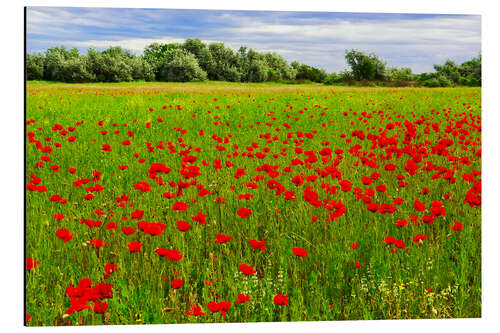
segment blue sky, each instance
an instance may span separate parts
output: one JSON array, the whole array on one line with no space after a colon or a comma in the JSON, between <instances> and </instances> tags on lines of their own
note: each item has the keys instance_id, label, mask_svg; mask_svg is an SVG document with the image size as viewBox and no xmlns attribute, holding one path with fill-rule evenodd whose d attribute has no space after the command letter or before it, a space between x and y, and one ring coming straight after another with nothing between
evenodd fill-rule
<instances>
[{"instance_id":1,"label":"blue sky","mask_svg":"<svg viewBox=\"0 0 500 333\"><path fill-rule=\"evenodd\" d=\"M199 38L207 43L222 42L235 50L243 45L262 52L276 52L290 62L294 60L331 71L338 72L346 68L344 57L345 50L354 48L367 53L374 53L387 62L389 66L408 66L416 73L433 70L432 64L441 64L448 58L460 63L478 55L481 50L481 17L477 15L400 14L312 12L199 10L53 7L29 7L27 11L27 52L43 51L52 46L63 45L69 48L76 47L84 54L90 46L101 50L113 46L119 46L141 55L144 47L155 41L162 42L182 42L187 38Z\"/></svg>"}]
</instances>

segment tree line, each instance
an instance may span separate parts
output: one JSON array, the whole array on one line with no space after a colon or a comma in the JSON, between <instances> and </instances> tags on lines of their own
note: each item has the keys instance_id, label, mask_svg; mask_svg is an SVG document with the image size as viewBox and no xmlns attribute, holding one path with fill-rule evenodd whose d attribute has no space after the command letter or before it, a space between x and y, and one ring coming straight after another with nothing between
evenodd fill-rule
<instances>
[{"instance_id":1,"label":"tree line","mask_svg":"<svg viewBox=\"0 0 500 333\"><path fill-rule=\"evenodd\" d=\"M49 48L43 53L26 53L26 80L40 80L70 82L117 82L143 80L150 81L182 82L211 80L237 82L255 82L274 81L291 83L310 82L330 84L420 85L432 87L443 87L459 85L474 86L481 86L481 55L459 65L449 59L442 65L434 65L435 72L414 75L409 67L388 67L387 63L374 54L366 54L357 50L345 50L345 60L350 69L337 73L328 73L324 70L294 61L289 64L282 56L272 52L263 53L244 46L235 51L221 43L204 44L200 39L189 38L182 43L152 43L145 48L143 55L136 55L119 47L110 47L102 52L90 47L86 55L80 53L75 47L69 50L62 46Z\"/></svg>"}]
</instances>

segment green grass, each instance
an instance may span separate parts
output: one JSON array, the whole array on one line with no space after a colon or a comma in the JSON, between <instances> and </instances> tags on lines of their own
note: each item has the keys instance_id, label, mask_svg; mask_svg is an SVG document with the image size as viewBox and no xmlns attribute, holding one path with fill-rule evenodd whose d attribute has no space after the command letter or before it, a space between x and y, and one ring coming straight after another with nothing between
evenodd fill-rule
<instances>
[{"instance_id":1,"label":"green grass","mask_svg":"<svg viewBox=\"0 0 500 333\"><path fill-rule=\"evenodd\" d=\"M27 183L33 172L49 190L45 193L26 191L26 240L27 256L39 261L39 266L27 272L27 312L31 317L29 325L49 325L343 320L481 317L481 207L471 207L463 201L473 183L462 180L462 174L481 170L481 158L474 153L480 149L481 133L473 129L479 118L469 119L469 113L481 116L481 88L363 88L308 85L250 84L210 82L177 84L171 83L66 84L27 82L27 120L34 119L27 128L43 146L52 145L52 154L40 152L29 140L26 145ZM387 161L379 160L376 170L362 164L360 158L348 152L357 143L366 153L385 154L388 147L371 149L372 140L351 137L354 129L378 135L388 122L414 121L425 116L423 124L417 124L412 149L425 148L425 156L415 177L403 169L412 152ZM337 170L356 187L366 189L360 178L376 171L382 175L370 187L385 183L388 193L375 193L372 199L379 204L390 203L397 196L405 200L393 214L371 213L352 191L326 195L321 183L338 186L339 180L329 176L297 187L290 180L298 174L309 176L324 168L319 151L325 147L321 141L330 141L329 148L344 150ZM181 198L165 199L161 194L177 190L167 185L156 185L147 172L151 163L163 163L173 170L161 177L166 182L182 180L180 151L190 147L202 174L195 180L213 193L201 198L195 186L184 189ZM87 276L94 283L104 282L113 284L113 298L105 300L110 306L104 315L88 309L65 316L71 301L64 290ZM319 194L319 199L341 200L348 211L336 221L325 221L329 211L323 207L315 208L304 200L304 188L311 185ZM433 224L414 224L407 218L414 213L413 202L417 199L429 207L434 199L442 202L447 215L437 217ZM306 159L304 155L294 153L296 134L287 140L287 132L315 133L312 139L304 137L300 148L315 151L319 160L310 167L293 165L291 173L282 172L293 158ZM160 236L144 235L129 214L136 209L145 211L143 221L164 223L167 227ZM472 164L464 165L432 153L432 149L445 134L455 142L448 148L451 156L468 156ZM95 183L91 181L81 187L71 186L78 178L91 178L93 169L102 172L99 183L104 189L92 200L84 200L85 188ZM436 171L422 171L425 161L454 170L455 183L431 178ZM288 191L295 191L295 203L267 188L268 179L275 179ZM454 127L464 111L468 121L461 127L469 132L462 141L457 133L444 133L448 122ZM184 256L177 262L160 258L154 251L158 247L178 249ZM207 308L208 302L228 300L232 305L225 318ZM405 241L407 253L401 248L395 253L382 241L387 235ZM253 142L259 146L253 153L269 147L264 159L241 157ZM387 132L387 137L395 135L398 149L403 149L405 126L397 126ZM279 175L275 178L255 169L265 163L279 166ZM64 242L55 236L59 228L69 229L74 235L72 240ZM258 273L247 277L238 271L238 264L253 265ZM266 251L253 250L249 243L251 238L266 241ZM279 293L287 295L290 305L273 305L273 296ZM55 123L76 129L65 136L51 129ZM186 316L191 304L201 306L205 316ZM133 240L143 243L140 253L130 253L126 244ZM256 190L244 187L240 184L250 182L256 175L263 175ZM190 203L186 213L172 211L175 201ZM190 219L200 211L207 215L207 223L202 226ZM151 192L140 192L133 187L139 181L150 182ZM90 229L80 219L103 220L103 226ZM125 208L116 206L115 198L127 193L130 199ZM224 244L213 243L217 234L232 235L231 241ZM247 220L235 213L241 206L254 210ZM118 270L105 280L104 265L117 264ZM176 220L185 220L193 226L186 232L179 232ZM290 249L296 247L307 249L308 257L295 257ZM429 236L419 248L411 239L419 233ZM89 245L90 238L110 243L98 250ZM66 204L50 202L48 198L57 193L67 200ZM169 284L176 278L184 279L184 285L175 291ZM252 296L246 304L235 304L239 293ZM42 155L51 157L42 169L34 167ZM404 174L408 186L398 189L397 174ZM460 231L453 231L447 226L459 220L465 227ZM119 229L123 226L135 227L136 232L128 237ZM162 141L166 149L149 152L145 142L155 147ZM110 220L120 226L114 233L103 227ZM439 123L440 131L426 130L426 122ZM253 200L237 200L237 194L253 193ZM244 168L247 174L238 179L233 177L237 168ZM266 133L280 138L270 143L259 135ZM385 163L396 163L396 172L384 171ZM394 226L397 219L408 219L407 227ZM222 170L213 169L214 158L222 161ZM98 216L93 212L100 207L109 217ZM102 144L110 144L112 152L101 151ZM219 143L211 136L229 139L228 143ZM227 199L223 205L214 202L218 196ZM65 214L60 222L52 217L57 213ZM468 137L479 145L462 144ZM178 153L170 153L167 142L174 146ZM286 147L286 156L273 157ZM122 146L121 141L131 139L131 146ZM72 144L66 140L71 134L77 138ZM429 195L420 194L424 186L430 190ZM59 165L59 172L52 171L49 165ZM371 118L362 117L363 110L372 114ZM128 165L127 170L119 170L117 165ZM227 158L237 150L241 156ZM178 138L182 138L187 147L181 147ZM225 151L216 150L217 145L227 147ZM450 109L448 120L442 109ZM67 168L74 168L78 171L71 175ZM227 167L225 161L231 161L235 166ZM184 135L173 128L187 130ZM360 243L355 251L349 246Z\"/></svg>"}]
</instances>

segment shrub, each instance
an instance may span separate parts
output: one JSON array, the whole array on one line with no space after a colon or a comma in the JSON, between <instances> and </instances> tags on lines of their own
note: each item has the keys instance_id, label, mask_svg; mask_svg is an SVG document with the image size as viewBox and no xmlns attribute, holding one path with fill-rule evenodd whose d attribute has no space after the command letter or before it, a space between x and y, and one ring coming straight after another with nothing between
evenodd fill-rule
<instances>
[{"instance_id":1,"label":"shrub","mask_svg":"<svg viewBox=\"0 0 500 333\"><path fill-rule=\"evenodd\" d=\"M26 79L29 80L39 80L43 79L44 65L44 58L42 54L40 53L34 54L36 53L32 54L27 54L26 63Z\"/></svg>"},{"instance_id":2,"label":"shrub","mask_svg":"<svg viewBox=\"0 0 500 333\"><path fill-rule=\"evenodd\" d=\"M338 83L342 81L342 77L341 76L336 74L337 73L331 73L325 78L324 83L328 85L332 85L336 83Z\"/></svg>"},{"instance_id":3,"label":"shrub","mask_svg":"<svg viewBox=\"0 0 500 333\"><path fill-rule=\"evenodd\" d=\"M423 84L426 87L440 87L440 83L436 78L432 78L424 81Z\"/></svg>"},{"instance_id":4,"label":"shrub","mask_svg":"<svg viewBox=\"0 0 500 333\"><path fill-rule=\"evenodd\" d=\"M160 80L174 82L183 82L196 80L200 80L202 81L207 79L207 73L201 69L195 56L187 51L180 49L173 49L166 52L160 67Z\"/></svg>"}]
</instances>

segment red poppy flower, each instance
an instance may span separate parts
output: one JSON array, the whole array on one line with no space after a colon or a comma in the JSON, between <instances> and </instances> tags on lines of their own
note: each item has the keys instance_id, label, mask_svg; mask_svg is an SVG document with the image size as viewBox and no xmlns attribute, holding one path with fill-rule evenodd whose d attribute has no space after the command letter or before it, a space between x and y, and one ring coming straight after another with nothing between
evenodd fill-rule
<instances>
[{"instance_id":1,"label":"red poppy flower","mask_svg":"<svg viewBox=\"0 0 500 333\"><path fill-rule=\"evenodd\" d=\"M292 248L292 251L294 255L301 257L305 257L309 254L308 253L305 249L301 248Z\"/></svg>"},{"instance_id":2,"label":"red poppy flower","mask_svg":"<svg viewBox=\"0 0 500 333\"><path fill-rule=\"evenodd\" d=\"M383 241L388 245L393 244L395 244L393 243L397 240L394 237L390 236L386 237L385 237Z\"/></svg>"},{"instance_id":3,"label":"red poppy flower","mask_svg":"<svg viewBox=\"0 0 500 333\"><path fill-rule=\"evenodd\" d=\"M239 210L238 208L237 214L241 217L245 219L247 219L250 214L251 216L252 210L253 209L244 208L240 208Z\"/></svg>"},{"instance_id":4,"label":"red poppy flower","mask_svg":"<svg viewBox=\"0 0 500 333\"><path fill-rule=\"evenodd\" d=\"M373 202L367 205L367 209L371 212L375 212L374 213L378 211L379 209L379 205L376 203Z\"/></svg>"},{"instance_id":5,"label":"red poppy flower","mask_svg":"<svg viewBox=\"0 0 500 333\"><path fill-rule=\"evenodd\" d=\"M361 180L364 185L370 185L372 182L373 181L371 177L368 177L364 176L360 178L362 179Z\"/></svg>"},{"instance_id":6,"label":"red poppy flower","mask_svg":"<svg viewBox=\"0 0 500 333\"><path fill-rule=\"evenodd\" d=\"M201 224L199 225L204 225L206 222L206 215L201 212L200 211L197 215L192 217L192 220L197 222Z\"/></svg>"},{"instance_id":7,"label":"red poppy flower","mask_svg":"<svg viewBox=\"0 0 500 333\"><path fill-rule=\"evenodd\" d=\"M181 260L183 256L177 249L171 249L171 250L163 248L159 248L154 251L160 256L170 260L177 261Z\"/></svg>"},{"instance_id":8,"label":"red poppy flower","mask_svg":"<svg viewBox=\"0 0 500 333\"><path fill-rule=\"evenodd\" d=\"M183 202L177 202L173 205L172 210L178 211L185 212L186 210L189 206L187 203Z\"/></svg>"},{"instance_id":9,"label":"red poppy flower","mask_svg":"<svg viewBox=\"0 0 500 333\"><path fill-rule=\"evenodd\" d=\"M178 230L184 232L190 229L191 227L191 225L185 221L181 220L182 221L176 221L177 226Z\"/></svg>"},{"instance_id":10,"label":"red poppy flower","mask_svg":"<svg viewBox=\"0 0 500 333\"><path fill-rule=\"evenodd\" d=\"M341 186L341 191L346 192L347 192L351 191L352 187L352 183L348 180L343 180L339 182L340 188Z\"/></svg>"},{"instance_id":11,"label":"red poppy flower","mask_svg":"<svg viewBox=\"0 0 500 333\"><path fill-rule=\"evenodd\" d=\"M223 234L219 234L217 235L216 236L215 243L225 243L231 240L231 236Z\"/></svg>"},{"instance_id":12,"label":"red poppy flower","mask_svg":"<svg viewBox=\"0 0 500 333\"><path fill-rule=\"evenodd\" d=\"M455 221L453 225L449 225L449 229L450 228L455 231L459 231L463 229L463 227L462 223L461 223L457 221Z\"/></svg>"},{"instance_id":13,"label":"red poppy flower","mask_svg":"<svg viewBox=\"0 0 500 333\"><path fill-rule=\"evenodd\" d=\"M441 206L432 206L429 210L433 215L434 217L445 216L446 216L446 210Z\"/></svg>"},{"instance_id":14,"label":"red poppy flower","mask_svg":"<svg viewBox=\"0 0 500 333\"><path fill-rule=\"evenodd\" d=\"M131 219L135 219L139 220L143 218L144 214L144 211L143 211L136 209L135 211L131 213Z\"/></svg>"},{"instance_id":15,"label":"red poppy flower","mask_svg":"<svg viewBox=\"0 0 500 333\"><path fill-rule=\"evenodd\" d=\"M90 241L90 245L97 249L101 248L103 245L103 241L101 240L91 239Z\"/></svg>"},{"instance_id":16,"label":"red poppy flower","mask_svg":"<svg viewBox=\"0 0 500 333\"><path fill-rule=\"evenodd\" d=\"M426 215L422 216L422 222L425 223L432 224L434 221L434 216L429 215Z\"/></svg>"},{"instance_id":17,"label":"red poppy flower","mask_svg":"<svg viewBox=\"0 0 500 333\"><path fill-rule=\"evenodd\" d=\"M48 199L52 202L58 202L62 200L63 198L59 195L55 194L53 195Z\"/></svg>"},{"instance_id":18,"label":"red poppy flower","mask_svg":"<svg viewBox=\"0 0 500 333\"><path fill-rule=\"evenodd\" d=\"M261 252L265 250L266 248L265 244L266 242L265 240L259 241L258 241L254 239L250 239L250 241L249 242L252 247L253 250L258 249L262 250L261 251Z\"/></svg>"},{"instance_id":19,"label":"red poppy flower","mask_svg":"<svg viewBox=\"0 0 500 333\"><path fill-rule=\"evenodd\" d=\"M246 294L239 293L238 296L238 298L236 302L238 304L242 304L248 302L250 300L250 296L244 295Z\"/></svg>"},{"instance_id":20,"label":"red poppy flower","mask_svg":"<svg viewBox=\"0 0 500 333\"><path fill-rule=\"evenodd\" d=\"M101 314L105 313L105 312L108 308L108 304L105 302L100 302L96 301L94 304L93 311L96 313Z\"/></svg>"},{"instance_id":21,"label":"red poppy flower","mask_svg":"<svg viewBox=\"0 0 500 333\"><path fill-rule=\"evenodd\" d=\"M117 229L118 227L118 226L115 222L111 221L109 222L105 225L106 229L110 230Z\"/></svg>"},{"instance_id":22,"label":"red poppy flower","mask_svg":"<svg viewBox=\"0 0 500 333\"><path fill-rule=\"evenodd\" d=\"M398 226L402 227L407 226L408 223L407 220L403 219L400 219L396 221L395 225Z\"/></svg>"},{"instance_id":23,"label":"red poppy flower","mask_svg":"<svg viewBox=\"0 0 500 333\"><path fill-rule=\"evenodd\" d=\"M413 242L418 243L419 248L420 247L422 243L422 241L427 239L427 236L425 235L423 235L419 233L420 234L418 234L413 238Z\"/></svg>"},{"instance_id":24,"label":"red poppy flower","mask_svg":"<svg viewBox=\"0 0 500 333\"><path fill-rule=\"evenodd\" d=\"M137 183L134 186L134 188L143 192L151 192L151 189L149 183L142 181Z\"/></svg>"},{"instance_id":25,"label":"red poppy flower","mask_svg":"<svg viewBox=\"0 0 500 333\"><path fill-rule=\"evenodd\" d=\"M171 169L167 167L164 164L160 163L152 163L148 171L148 174L149 178L153 179L158 175L156 174L161 173L165 174L169 173Z\"/></svg>"},{"instance_id":26,"label":"red poppy flower","mask_svg":"<svg viewBox=\"0 0 500 333\"><path fill-rule=\"evenodd\" d=\"M91 200L96 197L94 196L96 195L91 194L93 193L90 193L86 194L83 198L86 200Z\"/></svg>"},{"instance_id":27,"label":"red poppy flower","mask_svg":"<svg viewBox=\"0 0 500 333\"><path fill-rule=\"evenodd\" d=\"M197 305L195 306L191 305L191 309L190 311L186 311L186 315L195 316L202 316L206 314L207 313L202 312L201 307Z\"/></svg>"},{"instance_id":28,"label":"red poppy flower","mask_svg":"<svg viewBox=\"0 0 500 333\"><path fill-rule=\"evenodd\" d=\"M390 164L386 164L384 167L385 170L388 171L394 171L396 169L396 165L394 164L388 163Z\"/></svg>"},{"instance_id":29,"label":"red poppy flower","mask_svg":"<svg viewBox=\"0 0 500 333\"><path fill-rule=\"evenodd\" d=\"M394 242L394 246L398 248L405 248L406 245L405 245L404 241L400 240L395 240Z\"/></svg>"},{"instance_id":30,"label":"red poppy flower","mask_svg":"<svg viewBox=\"0 0 500 333\"><path fill-rule=\"evenodd\" d=\"M39 265L39 261L34 261L33 258L29 257L26 260L26 270L30 270L37 267Z\"/></svg>"},{"instance_id":31,"label":"red poppy flower","mask_svg":"<svg viewBox=\"0 0 500 333\"><path fill-rule=\"evenodd\" d=\"M135 229L131 227L122 227L121 229L124 234L127 235L127 236L132 234L135 233Z\"/></svg>"},{"instance_id":32,"label":"red poppy flower","mask_svg":"<svg viewBox=\"0 0 500 333\"><path fill-rule=\"evenodd\" d=\"M386 213L391 214L393 214L397 209L398 208L394 206L389 204L384 203L381 205L380 206L378 211L382 214Z\"/></svg>"},{"instance_id":33,"label":"red poppy flower","mask_svg":"<svg viewBox=\"0 0 500 333\"><path fill-rule=\"evenodd\" d=\"M65 229L58 229L56 233L56 236L65 242L66 242L70 241L73 237L73 235L69 230Z\"/></svg>"},{"instance_id":34,"label":"red poppy flower","mask_svg":"<svg viewBox=\"0 0 500 333\"><path fill-rule=\"evenodd\" d=\"M289 302L286 295L280 294L278 294L274 296L273 303L276 305L288 305L289 303Z\"/></svg>"},{"instance_id":35,"label":"red poppy flower","mask_svg":"<svg viewBox=\"0 0 500 333\"><path fill-rule=\"evenodd\" d=\"M103 144L101 150L104 151L111 152L111 146L108 144Z\"/></svg>"},{"instance_id":36,"label":"red poppy flower","mask_svg":"<svg viewBox=\"0 0 500 333\"><path fill-rule=\"evenodd\" d=\"M104 269L107 274L110 274L117 271L117 265L115 264L109 264L105 265Z\"/></svg>"},{"instance_id":37,"label":"red poppy flower","mask_svg":"<svg viewBox=\"0 0 500 333\"><path fill-rule=\"evenodd\" d=\"M166 228L165 224L159 222L155 222L149 223L146 221L139 221L138 224L139 229L148 235L157 236L161 235Z\"/></svg>"},{"instance_id":38,"label":"red poppy flower","mask_svg":"<svg viewBox=\"0 0 500 333\"><path fill-rule=\"evenodd\" d=\"M414 209L417 211L421 212L426 210L426 208L424 204L418 200L415 200L414 203Z\"/></svg>"},{"instance_id":39,"label":"red poppy flower","mask_svg":"<svg viewBox=\"0 0 500 333\"><path fill-rule=\"evenodd\" d=\"M396 198L393 200L393 204L396 205L401 205L404 201L404 199L400 198Z\"/></svg>"},{"instance_id":40,"label":"red poppy flower","mask_svg":"<svg viewBox=\"0 0 500 333\"><path fill-rule=\"evenodd\" d=\"M130 252L139 252L143 244L136 241L132 241L128 243L128 247Z\"/></svg>"},{"instance_id":41,"label":"red poppy flower","mask_svg":"<svg viewBox=\"0 0 500 333\"><path fill-rule=\"evenodd\" d=\"M253 266L251 266L244 264L240 264L238 268L243 274L247 275L251 275L256 273L256 272L253 268Z\"/></svg>"},{"instance_id":42,"label":"red poppy flower","mask_svg":"<svg viewBox=\"0 0 500 333\"><path fill-rule=\"evenodd\" d=\"M207 306L212 312L221 312L221 313L224 319L226 316L226 311L231 307L231 303L228 301L222 301L217 303L214 301L211 302L207 304Z\"/></svg>"},{"instance_id":43,"label":"red poppy flower","mask_svg":"<svg viewBox=\"0 0 500 333\"><path fill-rule=\"evenodd\" d=\"M184 282L182 279L175 279L177 280L172 280L171 283L172 288L177 289L178 289L183 286Z\"/></svg>"}]
</instances>

